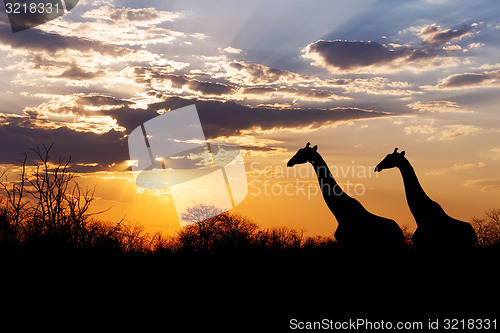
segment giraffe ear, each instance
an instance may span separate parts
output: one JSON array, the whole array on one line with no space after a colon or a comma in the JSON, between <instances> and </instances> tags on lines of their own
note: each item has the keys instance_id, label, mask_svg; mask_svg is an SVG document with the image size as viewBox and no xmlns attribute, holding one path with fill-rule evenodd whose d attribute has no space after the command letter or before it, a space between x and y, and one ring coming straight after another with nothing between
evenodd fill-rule
<instances>
[{"instance_id":1,"label":"giraffe ear","mask_svg":"<svg viewBox=\"0 0 500 333\"><path fill-rule=\"evenodd\" d=\"M405 155L405 151L403 151L399 154L404 157Z\"/></svg>"},{"instance_id":2,"label":"giraffe ear","mask_svg":"<svg viewBox=\"0 0 500 333\"><path fill-rule=\"evenodd\" d=\"M315 151L317 151L318 146L316 144L312 149Z\"/></svg>"}]
</instances>

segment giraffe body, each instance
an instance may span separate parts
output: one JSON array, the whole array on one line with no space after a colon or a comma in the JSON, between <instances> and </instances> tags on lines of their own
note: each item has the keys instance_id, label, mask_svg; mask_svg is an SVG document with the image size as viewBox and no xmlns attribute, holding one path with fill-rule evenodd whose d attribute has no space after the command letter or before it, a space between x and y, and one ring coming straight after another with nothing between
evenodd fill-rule
<instances>
[{"instance_id":1,"label":"giraffe body","mask_svg":"<svg viewBox=\"0 0 500 333\"><path fill-rule=\"evenodd\" d=\"M421 186L414 170L410 163L405 156L405 152L398 153L396 148L393 153L387 155L376 167L375 171L379 172L385 169L397 167L400 171L403 179L408 206L414 217L417 224L417 228L412 238L414 244L417 249L426 249L430 250L441 249L451 249L468 248L472 247L476 244L477 238L475 231L470 224L453 218L446 214L442 207L437 203L429 198Z\"/></svg>"},{"instance_id":2,"label":"giraffe body","mask_svg":"<svg viewBox=\"0 0 500 333\"><path fill-rule=\"evenodd\" d=\"M317 151L317 146L311 148L309 142L305 148L300 149L287 163L287 167L292 167L297 164L311 163L316 173L321 191L326 204L337 220L338 226L335 232L335 238L342 246L350 248L365 248L376 249L393 248L402 246L403 240L403 235L401 230L396 222L392 220L372 214L365 209L359 201L346 194L340 187L333 177L326 163Z\"/></svg>"}]
</instances>

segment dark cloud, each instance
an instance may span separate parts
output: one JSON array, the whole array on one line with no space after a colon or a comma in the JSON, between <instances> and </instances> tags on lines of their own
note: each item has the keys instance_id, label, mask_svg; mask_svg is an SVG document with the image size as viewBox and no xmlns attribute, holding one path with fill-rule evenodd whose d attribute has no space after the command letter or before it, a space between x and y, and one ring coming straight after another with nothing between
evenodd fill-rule
<instances>
[{"instance_id":1,"label":"dark cloud","mask_svg":"<svg viewBox=\"0 0 500 333\"><path fill-rule=\"evenodd\" d=\"M127 7L118 8L107 6L102 6L102 7L89 11L83 14L83 17L93 19L97 19L108 24L113 24L117 22L124 23L132 23L135 25L143 25L141 26L156 24L166 21L171 21L180 15L179 14L163 11L156 10L155 8L125 8Z\"/></svg>"},{"instance_id":2,"label":"dark cloud","mask_svg":"<svg viewBox=\"0 0 500 333\"><path fill-rule=\"evenodd\" d=\"M134 104L128 100L124 100L120 99L110 96L95 94L92 95L83 95L77 96L79 104L87 105L92 106L100 106L104 105L111 106L129 105Z\"/></svg>"},{"instance_id":3,"label":"dark cloud","mask_svg":"<svg viewBox=\"0 0 500 333\"><path fill-rule=\"evenodd\" d=\"M442 80L437 86L437 88L465 88L469 87L490 86L498 86L500 83L500 69L495 71L489 71L477 73L471 73L457 74L451 75Z\"/></svg>"},{"instance_id":4,"label":"dark cloud","mask_svg":"<svg viewBox=\"0 0 500 333\"><path fill-rule=\"evenodd\" d=\"M154 87L156 83L164 83L165 81L169 81L173 89L181 89L185 87L192 91L205 95L214 95L219 96L233 93L234 91L233 87L222 83L201 81L195 79L185 78L187 77L164 72L166 71L162 68L158 69L152 68L139 67L134 69L134 73L136 76L136 82L143 84L149 87Z\"/></svg>"},{"instance_id":5,"label":"dark cloud","mask_svg":"<svg viewBox=\"0 0 500 333\"><path fill-rule=\"evenodd\" d=\"M277 88L269 87L248 87L250 88L245 88L243 91L244 94L263 95L271 93L277 91Z\"/></svg>"},{"instance_id":6,"label":"dark cloud","mask_svg":"<svg viewBox=\"0 0 500 333\"><path fill-rule=\"evenodd\" d=\"M56 149L53 156L72 156L74 161L81 164L98 163L97 167L87 167L81 166L79 170L101 170L112 169L112 163L120 163L129 158L126 135L143 123L159 115L158 110L173 110L195 103L207 138L212 139L222 136L238 135L248 131L305 128L317 128L340 121L383 116L385 114L354 108L339 108L323 109L291 108L249 107L229 101L223 102L219 101L190 99L175 97L168 97L162 102L150 104L147 109L132 109L130 102L103 95L84 95L75 97L82 107L77 110L68 110L74 113L85 112L83 106L88 105L96 107L114 105L114 108L103 108L95 113L116 119L119 125L126 128L125 132L109 131L105 133L79 132L64 126L57 128L45 126L50 120L40 119L38 114L26 112L22 115L1 115L0 140L3 144L3 149L0 155L0 163L17 163L23 153L36 145L55 143ZM247 149L263 150L256 145L243 147Z\"/></svg>"},{"instance_id":7,"label":"dark cloud","mask_svg":"<svg viewBox=\"0 0 500 333\"><path fill-rule=\"evenodd\" d=\"M398 58L405 57L411 54L412 50L408 48L400 48L395 50L376 42L354 41L343 41L339 40L331 41L320 40L307 46L306 50L306 54L315 54L323 59L326 64L343 70L347 70L379 64L383 64L388 63Z\"/></svg>"},{"instance_id":8,"label":"dark cloud","mask_svg":"<svg viewBox=\"0 0 500 333\"><path fill-rule=\"evenodd\" d=\"M135 80L137 83L144 84L147 86L151 86L154 82L170 81L173 88L180 89L188 83L188 79L183 76L171 74L171 68L139 67L134 67Z\"/></svg>"},{"instance_id":9,"label":"dark cloud","mask_svg":"<svg viewBox=\"0 0 500 333\"><path fill-rule=\"evenodd\" d=\"M243 94L256 95L265 95L273 93L285 94L284 95L288 94L295 97L301 97L311 99L325 99L332 98L336 96L332 91L317 89L311 89L295 88L291 87L287 88L261 87L251 87L243 89Z\"/></svg>"},{"instance_id":10,"label":"dark cloud","mask_svg":"<svg viewBox=\"0 0 500 333\"><path fill-rule=\"evenodd\" d=\"M238 135L245 131L260 130L265 130L303 128L309 127L313 128L317 128L337 122L355 119L378 117L383 116L383 113L375 112L354 108L334 108L330 109L306 108L286 108L278 109L266 107L253 107L245 106L229 101L224 102L216 101L204 101L174 97L170 97L163 102L152 104L148 108L153 110L170 109L175 109L195 103L202 123L205 134L208 138L215 138L221 136L227 136Z\"/></svg>"},{"instance_id":11,"label":"dark cloud","mask_svg":"<svg viewBox=\"0 0 500 333\"><path fill-rule=\"evenodd\" d=\"M440 26L436 24L432 24L422 29L418 36L422 39L423 43L427 44L436 45L440 45L448 43L454 40L460 39L469 34L473 31L474 26L465 24L457 29L449 29L443 30Z\"/></svg>"},{"instance_id":12,"label":"dark cloud","mask_svg":"<svg viewBox=\"0 0 500 333\"><path fill-rule=\"evenodd\" d=\"M327 83L333 85L340 85L338 86L348 85L352 83L352 80L350 79L330 79L332 80L327 80Z\"/></svg>"},{"instance_id":13,"label":"dark cloud","mask_svg":"<svg viewBox=\"0 0 500 333\"><path fill-rule=\"evenodd\" d=\"M407 63L417 63L424 59L433 59L438 55L431 50L417 49L407 46L391 47L374 42L358 41L348 41L338 40L332 41L320 40L307 46L304 50L305 52L304 57L315 60L317 65L328 68L333 68L343 71L356 70L362 68L373 66L380 67L390 65L397 60L402 60Z\"/></svg>"},{"instance_id":14,"label":"dark cloud","mask_svg":"<svg viewBox=\"0 0 500 333\"><path fill-rule=\"evenodd\" d=\"M74 80L80 81L81 80L92 80L100 77L104 75L106 71L101 69L94 71L88 71L76 65L75 64L58 75L47 75L47 77Z\"/></svg>"},{"instance_id":15,"label":"dark cloud","mask_svg":"<svg viewBox=\"0 0 500 333\"><path fill-rule=\"evenodd\" d=\"M169 86L174 89L183 90L183 96L204 96L229 98L233 97L241 98L240 94L265 96L274 93L278 94L282 97L294 100L298 98L311 99L320 99L339 98L338 92L328 90L312 88L306 85L313 81L310 77L287 71L268 67L263 65L243 62L239 63L234 62L227 65L238 72L230 77L218 78L218 82L202 81L189 75L183 75L173 74L170 68L158 67L134 67L135 81L147 87L152 90L161 91L169 90ZM211 74L196 73L197 77L207 76L211 78Z\"/></svg>"},{"instance_id":16,"label":"dark cloud","mask_svg":"<svg viewBox=\"0 0 500 333\"><path fill-rule=\"evenodd\" d=\"M478 24L474 23L469 25L465 24L457 29L442 29L437 23L425 27L416 35L422 39L422 45L416 46L389 44L381 44L377 42L365 41L335 40L320 40L306 46L303 57L314 60L316 65L335 71L355 71L359 69L370 67L394 70L396 66L401 65L416 66L420 68L431 68L448 64L455 65L457 61L449 61L452 57L446 57L440 46L460 39L473 33L475 28Z\"/></svg>"},{"instance_id":17,"label":"dark cloud","mask_svg":"<svg viewBox=\"0 0 500 333\"><path fill-rule=\"evenodd\" d=\"M421 60L432 59L438 56L437 52L435 50L431 49L428 50L424 49L415 49L410 53L409 57L406 58L409 63L414 62L420 61Z\"/></svg>"},{"instance_id":18,"label":"dark cloud","mask_svg":"<svg viewBox=\"0 0 500 333\"><path fill-rule=\"evenodd\" d=\"M53 107L49 105L51 112L58 113L62 115L69 114L88 116L109 116L117 121L119 125L129 130L133 129L142 123L158 115L157 110L134 108L131 107L134 103L130 101L109 96L97 94L82 95L74 95L68 104L57 105ZM40 117L43 117L43 110L36 108L25 108L24 113L29 119L21 118L25 120L18 125L29 127L36 127L36 123L29 120L45 121ZM86 108L88 106L95 108L90 110Z\"/></svg>"},{"instance_id":19,"label":"dark cloud","mask_svg":"<svg viewBox=\"0 0 500 333\"><path fill-rule=\"evenodd\" d=\"M472 186L477 186L481 188L481 191L485 192L496 191L500 191L500 180L498 179L480 179L478 180L470 180L466 182L467 185Z\"/></svg>"},{"instance_id":20,"label":"dark cloud","mask_svg":"<svg viewBox=\"0 0 500 333\"><path fill-rule=\"evenodd\" d=\"M303 79L308 77L302 77L298 74L285 70L278 69L255 63L241 62L233 62L229 64L229 67L236 70L244 75L244 76L250 78L248 83L257 84L270 84L299 79Z\"/></svg>"},{"instance_id":21,"label":"dark cloud","mask_svg":"<svg viewBox=\"0 0 500 333\"><path fill-rule=\"evenodd\" d=\"M149 21L158 19L162 18L160 14L156 9L152 8L139 8L135 9L129 8L113 8L109 16L111 20L122 21L120 20L133 21Z\"/></svg>"},{"instance_id":22,"label":"dark cloud","mask_svg":"<svg viewBox=\"0 0 500 333\"><path fill-rule=\"evenodd\" d=\"M233 92L233 88L231 86L218 83L210 82L203 82L195 80L188 80L188 85L189 89L200 93L206 95L221 95L230 94Z\"/></svg>"},{"instance_id":23,"label":"dark cloud","mask_svg":"<svg viewBox=\"0 0 500 333\"><path fill-rule=\"evenodd\" d=\"M86 95L82 94L67 96L71 97L62 102L58 98L62 96L54 96L54 100L42 104L37 107L26 108L22 111L28 115L43 114L48 109L51 113L65 115L63 114L90 115L97 115L102 114L102 110L105 110L122 107L127 107L135 103L130 101L116 98L115 97L98 94L90 94ZM94 109L90 109L86 107L94 107Z\"/></svg>"},{"instance_id":24,"label":"dark cloud","mask_svg":"<svg viewBox=\"0 0 500 333\"><path fill-rule=\"evenodd\" d=\"M0 25L0 44L8 46L14 49L19 49L29 51L44 51L52 54L59 51L70 50L74 50L84 52L94 51L104 55L117 56L123 56L134 51L128 49L107 44L99 41L51 33L47 33L37 29L31 29L18 33L14 34L5 23Z\"/></svg>"},{"instance_id":25,"label":"dark cloud","mask_svg":"<svg viewBox=\"0 0 500 333\"><path fill-rule=\"evenodd\" d=\"M0 125L0 142L2 142L2 151L0 155L0 163L5 164L17 164L22 157L24 153L29 153L32 148L43 145L49 145L54 142L54 149L52 153L53 158L64 157L68 158L70 155L75 163L98 163L98 169L108 169L112 163L120 162L129 158L127 144L123 137L123 133L113 131L103 134L97 135L93 133L85 132L76 132L64 127L56 129L32 128L25 125L26 119L14 117L10 117Z\"/></svg>"},{"instance_id":26,"label":"dark cloud","mask_svg":"<svg viewBox=\"0 0 500 333\"><path fill-rule=\"evenodd\" d=\"M34 107L26 107L23 111L22 115L0 113L0 124L7 126L14 126L23 127L29 129L52 130L60 128L65 128L79 132L86 132L93 133L97 135L108 132L112 130L119 131L123 134L126 128L137 127L144 121L151 118L158 113L151 111L140 109L132 109L133 102L119 99L109 96L94 94L86 95L82 95L60 96L55 96L46 102ZM117 125L121 123L125 125Z\"/></svg>"}]
</instances>

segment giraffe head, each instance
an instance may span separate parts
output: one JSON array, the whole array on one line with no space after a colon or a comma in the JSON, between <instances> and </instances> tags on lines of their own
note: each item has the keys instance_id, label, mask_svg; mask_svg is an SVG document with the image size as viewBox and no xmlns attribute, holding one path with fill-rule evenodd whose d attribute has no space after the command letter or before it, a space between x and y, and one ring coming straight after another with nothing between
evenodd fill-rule
<instances>
[{"instance_id":1,"label":"giraffe head","mask_svg":"<svg viewBox=\"0 0 500 333\"><path fill-rule=\"evenodd\" d=\"M297 164L301 164L311 162L314 158L315 153L316 155L317 149L317 145L311 148L310 146L310 142L308 142L306 146L303 148L298 150L296 154L288 161L287 166L288 167L292 167Z\"/></svg>"},{"instance_id":2,"label":"giraffe head","mask_svg":"<svg viewBox=\"0 0 500 333\"><path fill-rule=\"evenodd\" d=\"M387 155L375 168L375 172L379 172L385 169L393 168L399 166L405 154L405 150L398 154L398 148L395 148L394 152L390 154Z\"/></svg>"}]
</instances>

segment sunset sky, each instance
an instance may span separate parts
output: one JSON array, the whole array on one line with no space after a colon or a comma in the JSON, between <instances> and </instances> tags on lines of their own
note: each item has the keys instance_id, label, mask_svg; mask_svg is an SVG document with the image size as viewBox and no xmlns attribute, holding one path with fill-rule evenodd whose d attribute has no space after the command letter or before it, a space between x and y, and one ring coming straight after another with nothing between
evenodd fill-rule
<instances>
[{"instance_id":1,"label":"sunset sky","mask_svg":"<svg viewBox=\"0 0 500 333\"><path fill-rule=\"evenodd\" d=\"M71 156L79 184L96 188L95 210L112 207L98 218L114 221L122 218L145 225L148 231L176 232L180 227L169 190L142 190L135 185L126 136L139 125L160 114L195 103L207 139L235 143L242 148L249 188L247 198L230 212L243 214L264 228L285 226L305 230L307 236L332 236L337 224L323 200L310 164L287 169L286 162L309 141L326 160L338 182L372 213L396 220L400 226L416 227L407 205L400 173L394 169L375 174L372 168L396 147L405 151L428 195L455 218L468 220L500 205L500 107L500 1L425 0L408 1L386 0L305 1L287 0L247 1L224 0L82 1L69 13L38 27L13 34L2 4L0 16L0 165L14 177L19 171L19 159L35 145L54 142L54 156Z\"/></svg>"}]
</instances>

